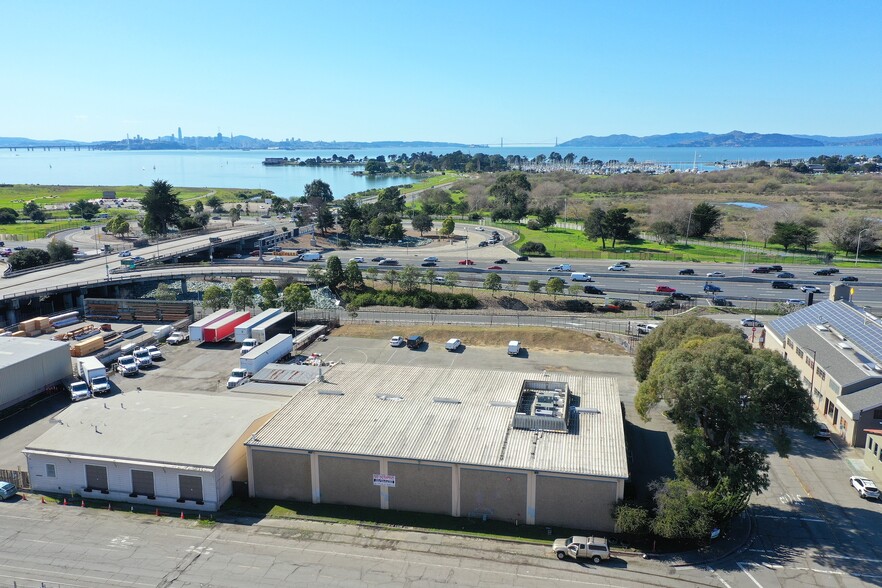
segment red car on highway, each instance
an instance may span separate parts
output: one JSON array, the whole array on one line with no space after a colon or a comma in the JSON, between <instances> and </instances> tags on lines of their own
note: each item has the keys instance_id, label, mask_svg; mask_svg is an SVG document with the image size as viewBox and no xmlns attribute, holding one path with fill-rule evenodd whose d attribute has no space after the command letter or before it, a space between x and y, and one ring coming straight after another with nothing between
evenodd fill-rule
<instances>
[{"instance_id":1,"label":"red car on highway","mask_svg":"<svg viewBox=\"0 0 882 588\"><path fill-rule=\"evenodd\" d=\"M676 289L669 286L663 285L658 285L655 291L658 293L672 293L676 292Z\"/></svg>"},{"instance_id":2,"label":"red car on highway","mask_svg":"<svg viewBox=\"0 0 882 588\"><path fill-rule=\"evenodd\" d=\"M490 266L486 269L491 270L502 270L502 267L497 265L492 265L494 266Z\"/></svg>"},{"instance_id":3,"label":"red car on highway","mask_svg":"<svg viewBox=\"0 0 882 588\"><path fill-rule=\"evenodd\" d=\"M461 260L457 263L460 265L474 265L474 261L473 261L469 259L463 259L465 260Z\"/></svg>"}]
</instances>

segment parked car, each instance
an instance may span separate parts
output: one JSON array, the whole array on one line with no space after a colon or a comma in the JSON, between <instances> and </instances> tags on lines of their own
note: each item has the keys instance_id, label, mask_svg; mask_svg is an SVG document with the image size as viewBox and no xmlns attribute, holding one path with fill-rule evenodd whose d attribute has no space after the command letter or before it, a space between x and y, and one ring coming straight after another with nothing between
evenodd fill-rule
<instances>
[{"instance_id":1,"label":"parked car","mask_svg":"<svg viewBox=\"0 0 882 588\"><path fill-rule=\"evenodd\" d=\"M123 250L125 251L121 251L118 255L118 257L124 258L125 257L129 257L131 256L131 252L128 250Z\"/></svg>"},{"instance_id":2,"label":"parked car","mask_svg":"<svg viewBox=\"0 0 882 588\"><path fill-rule=\"evenodd\" d=\"M583 290L585 294L605 295L604 291L596 286L586 285Z\"/></svg>"},{"instance_id":3,"label":"parked car","mask_svg":"<svg viewBox=\"0 0 882 588\"><path fill-rule=\"evenodd\" d=\"M779 271L783 271L783 267L780 265L774 264L776 265L771 265L769 266L771 270L781 272Z\"/></svg>"},{"instance_id":4,"label":"parked car","mask_svg":"<svg viewBox=\"0 0 882 588\"><path fill-rule=\"evenodd\" d=\"M828 276L832 274L831 270L830 269L822 268L824 269L820 269L813 272L813 275L820 276Z\"/></svg>"},{"instance_id":5,"label":"parked car","mask_svg":"<svg viewBox=\"0 0 882 588\"><path fill-rule=\"evenodd\" d=\"M676 300L690 301L692 300L692 296L684 293L677 292L673 292L672 294L671 292L671 297Z\"/></svg>"},{"instance_id":6,"label":"parked car","mask_svg":"<svg viewBox=\"0 0 882 588\"><path fill-rule=\"evenodd\" d=\"M837 274L841 271L839 269L834 267L831 267L827 269L830 273L831 274Z\"/></svg>"},{"instance_id":7,"label":"parked car","mask_svg":"<svg viewBox=\"0 0 882 588\"><path fill-rule=\"evenodd\" d=\"M454 352L458 350L462 345L461 339L456 338L450 338L445 344L445 349L449 352Z\"/></svg>"},{"instance_id":8,"label":"parked car","mask_svg":"<svg viewBox=\"0 0 882 588\"><path fill-rule=\"evenodd\" d=\"M405 340L403 337L399 336L393 336L390 340L390 346L395 347L399 347L405 345Z\"/></svg>"},{"instance_id":9,"label":"parked car","mask_svg":"<svg viewBox=\"0 0 882 588\"><path fill-rule=\"evenodd\" d=\"M354 258L350 258L349 262L364 263L365 261L364 257L352 257Z\"/></svg>"},{"instance_id":10,"label":"parked car","mask_svg":"<svg viewBox=\"0 0 882 588\"><path fill-rule=\"evenodd\" d=\"M853 476L849 478L851 484L862 498L867 499L879 499L880 495L879 489L878 489L873 481L867 478L859 476Z\"/></svg>"},{"instance_id":11,"label":"parked car","mask_svg":"<svg viewBox=\"0 0 882 588\"><path fill-rule=\"evenodd\" d=\"M827 425L823 423L819 423L814 433L814 437L820 439L831 439L831 433Z\"/></svg>"},{"instance_id":12,"label":"parked car","mask_svg":"<svg viewBox=\"0 0 882 588\"><path fill-rule=\"evenodd\" d=\"M799 287L802 292L808 293L810 292L813 293L822 293L821 289L815 286L808 285L804 285Z\"/></svg>"},{"instance_id":13,"label":"parked car","mask_svg":"<svg viewBox=\"0 0 882 588\"><path fill-rule=\"evenodd\" d=\"M166 339L166 343L172 345L176 345L185 342L189 340L189 333L182 331L175 331Z\"/></svg>"},{"instance_id":14,"label":"parked car","mask_svg":"<svg viewBox=\"0 0 882 588\"><path fill-rule=\"evenodd\" d=\"M589 559L595 564L599 564L604 560L608 560L610 556L609 546L606 538L580 536L573 536L568 538L555 540L552 548L557 558L563 561L567 556L577 559Z\"/></svg>"},{"instance_id":15,"label":"parked car","mask_svg":"<svg viewBox=\"0 0 882 588\"><path fill-rule=\"evenodd\" d=\"M678 275L694 275L695 273L694 269L686 268L688 269L683 269L679 270Z\"/></svg>"},{"instance_id":16,"label":"parked car","mask_svg":"<svg viewBox=\"0 0 882 588\"><path fill-rule=\"evenodd\" d=\"M790 279L795 278L794 274L790 272L780 272L776 274L777 279L778 278L786 278Z\"/></svg>"},{"instance_id":17,"label":"parked car","mask_svg":"<svg viewBox=\"0 0 882 588\"><path fill-rule=\"evenodd\" d=\"M378 256L371 259L371 262L380 262L384 260L386 258L382 256Z\"/></svg>"},{"instance_id":18,"label":"parked car","mask_svg":"<svg viewBox=\"0 0 882 588\"><path fill-rule=\"evenodd\" d=\"M627 267L623 265L617 264L608 267L608 271L626 271Z\"/></svg>"},{"instance_id":19,"label":"parked car","mask_svg":"<svg viewBox=\"0 0 882 588\"><path fill-rule=\"evenodd\" d=\"M795 287L793 283L785 281L773 281L770 286L774 289L792 289Z\"/></svg>"},{"instance_id":20,"label":"parked car","mask_svg":"<svg viewBox=\"0 0 882 588\"><path fill-rule=\"evenodd\" d=\"M676 291L676 289L666 285L658 285L655 290L658 293L672 293Z\"/></svg>"},{"instance_id":21,"label":"parked car","mask_svg":"<svg viewBox=\"0 0 882 588\"><path fill-rule=\"evenodd\" d=\"M706 277L711 278L725 278L726 276L724 272L718 271L714 271L706 274Z\"/></svg>"},{"instance_id":22,"label":"parked car","mask_svg":"<svg viewBox=\"0 0 882 588\"><path fill-rule=\"evenodd\" d=\"M514 357L519 355L521 351L521 346L520 342L516 340L513 340L508 343L507 351L508 355Z\"/></svg>"},{"instance_id":23,"label":"parked car","mask_svg":"<svg viewBox=\"0 0 882 588\"><path fill-rule=\"evenodd\" d=\"M465 265L467 266L474 265L474 261L473 261L469 259L463 259L458 262L459 265Z\"/></svg>"},{"instance_id":24,"label":"parked car","mask_svg":"<svg viewBox=\"0 0 882 588\"><path fill-rule=\"evenodd\" d=\"M422 262L421 265L423 267L436 267L438 263L430 261L425 261L427 262Z\"/></svg>"},{"instance_id":25,"label":"parked car","mask_svg":"<svg viewBox=\"0 0 882 588\"><path fill-rule=\"evenodd\" d=\"M407 338L406 344L409 349L419 349L424 342L423 336L418 335L414 335Z\"/></svg>"},{"instance_id":26,"label":"parked car","mask_svg":"<svg viewBox=\"0 0 882 588\"><path fill-rule=\"evenodd\" d=\"M703 288L704 292L721 292L722 290L719 286L713 285L715 284L706 283Z\"/></svg>"},{"instance_id":27,"label":"parked car","mask_svg":"<svg viewBox=\"0 0 882 588\"><path fill-rule=\"evenodd\" d=\"M857 277L849 275L839 277L839 281L846 282L855 282L859 281Z\"/></svg>"},{"instance_id":28,"label":"parked car","mask_svg":"<svg viewBox=\"0 0 882 588\"><path fill-rule=\"evenodd\" d=\"M759 266L761 267L752 268L751 273L763 274L767 274L772 272L771 268L767 266Z\"/></svg>"},{"instance_id":29,"label":"parked car","mask_svg":"<svg viewBox=\"0 0 882 588\"><path fill-rule=\"evenodd\" d=\"M516 259L516 261L529 261L529 257L525 255L521 255L523 256L518 256Z\"/></svg>"},{"instance_id":30,"label":"parked car","mask_svg":"<svg viewBox=\"0 0 882 588\"><path fill-rule=\"evenodd\" d=\"M745 318L740 321L742 327L764 327L764 324L760 321L756 319L750 318Z\"/></svg>"},{"instance_id":31,"label":"parked car","mask_svg":"<svg viewBox=\"0 0 882 588\"><path fill-rule=\"evenodd\" d=\"M623 261L616 262L616 265L620 265L626 267L626 268L630 268L631 266L630 262L624 261Z\"/></svg>"},{"instance_id":32,"label":"parked car","mask_svg":"<svg viewBox=\"0 0 882 588\"><path fill-rule=\"evenodd\" d=\"M806 304L804 300L795 298L790 298L785 300L785 304L796 305L798 306Z\"/></svg>"},{"instance_id":33,"label":"parked car","mask_svg":"<svg viewBox=\"0 0 882 588\"><path fill-rule=\"evenodd\" d=\"M389 265L391 266L398 265L398 261L394 259L386 258L377 263L381 266L385 266Z\"/></svg>"},{"instance_id":34,"label":"parked car","mask_svg":"<svg viewBox=\"0 0 882 588\"><path fill-rule=\"evenodd\" d=\"M10 498L16 495L18 491L16 486L10 482L0 481L0 500L5 500Z\"/></svg>"},{"instance_id":35,"label":"parked car","mask_svg":"<svg viewBox=\"0 0 882 588\"><path fill-rule=\"evenodd\" d=\"M502 270L502 267L497 265L491 265L493 266L488 266L487 270Z\"/></svg>"},{"instance_id":36,"label":"parked car","mask_svg":"<svg viewBox=\"0 0 882 588\"><path fill-rule=\"evenodd\" d=\"M430 256L423 259L424 262L437 262L440 260L435 256Z\"/></svg>"},{"instance_id":37,"label":"parked car","mask_svg":"<svg viewBox=\"0 0 882 588\"><path fill-rule=\"evenodd\" d=\"M506 259L499 259L494 261L495 264L506 264L508 263Z\"/></svg>"}]
</instances>

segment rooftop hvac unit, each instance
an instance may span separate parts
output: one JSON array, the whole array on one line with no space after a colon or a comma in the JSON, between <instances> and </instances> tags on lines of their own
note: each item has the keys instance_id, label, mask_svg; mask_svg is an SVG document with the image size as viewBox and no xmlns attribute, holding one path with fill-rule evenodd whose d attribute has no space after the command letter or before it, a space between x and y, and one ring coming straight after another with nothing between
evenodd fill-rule
<instances>
[{"instance_id":1,"label":"rooftop hvac unit","mask_svg":"<svg viewBox=\"0 0 882 588\"><path fill-rule=\"evenodd\" d=\"M823 324L820 324L816 325L817 330L821 332L829 332L830 329L825 325Z\"/></svg>"},{"instance_id":2,"label":"rooftop hvac unit","mask_svg":"<svg viewBox=\"0 0 882 588\"><path fill-rule=\"evenodd\" d=\"M853 347L850 343L845 340L837 344L839 348L840 348L844 350L849 350L853 349Z\"/></svg>"}]
</instances>

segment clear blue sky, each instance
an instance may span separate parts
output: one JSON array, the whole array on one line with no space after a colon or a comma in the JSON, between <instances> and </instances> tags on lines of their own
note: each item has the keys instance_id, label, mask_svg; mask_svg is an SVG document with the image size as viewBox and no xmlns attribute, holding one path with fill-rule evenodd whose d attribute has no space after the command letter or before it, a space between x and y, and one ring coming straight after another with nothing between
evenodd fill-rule
<instances>
[{"instance_id":1,"label":"clear blue sky","mask_svg":"<svg viewBox=\"0 0 882 588\"><path fill-rule=\"evenodd\" d=\"M181 125L185 135L242 134L277 140L290 137L308 140L425 140L479 143L546 143L580 136L622 133L641 135L698 130L853 135L882 132L882 69L882 2L759 1L713 2L618 2L414 1L252 2L33 0L0 3L3 57L0 61L0 136L94 140L171 134Z\"/></svg>"}]
</instances>

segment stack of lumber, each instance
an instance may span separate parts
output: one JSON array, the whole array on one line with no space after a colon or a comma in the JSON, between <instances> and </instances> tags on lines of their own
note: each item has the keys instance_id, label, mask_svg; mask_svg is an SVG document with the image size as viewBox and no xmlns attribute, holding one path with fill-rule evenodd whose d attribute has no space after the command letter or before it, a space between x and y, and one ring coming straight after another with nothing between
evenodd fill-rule
<instances>
[{"instance_id":1,"label":"stack of lumber","mask_svg":"<svg viewBox=\"0 0 882 588\"><path fill-rule=\"evenodd\" d=\"M104 348L105 344L104 339L101 335L97 335L84 340L76 342L71 344L71 355L74 357L84 357Z\"/></svg>"}]
</instances>

